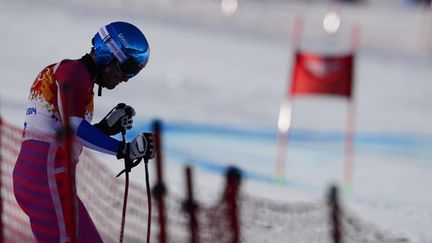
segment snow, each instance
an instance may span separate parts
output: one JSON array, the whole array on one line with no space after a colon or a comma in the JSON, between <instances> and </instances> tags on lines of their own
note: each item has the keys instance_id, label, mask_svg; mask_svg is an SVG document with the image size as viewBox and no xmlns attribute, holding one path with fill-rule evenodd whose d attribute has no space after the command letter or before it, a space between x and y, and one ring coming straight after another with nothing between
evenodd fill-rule
<instances>
[{"instance_id":1,"label":"snow","mask_svg":"<svg viewBox=\"0 0 432 243\"><path fill-rule=\"evenodd\" d=\"M286 89L292 58L291 28L296 17L302 15L306 23L304 48L321 48L317 39L324 37L320 31L319 20L328 9L327 4L319 1L240 1L238 13L229 19L220 13L218 1L169 0L161 1L53 1L0 0L0 27L2 31L0 50L0 113L6 121L22 124L29 85L42 67L65 58L78 58L90 49L90 39L98 28L104 24L120 19L134 23L145 32L151 45L151 59L146 69L136 78L112 91L104 90L102 98L95 97L95 120L100 119L115 103L126 102L137 109L136 128L129 136L145 128L152 119L159 118L166 122L168 129L166 138L167 152L167 177L171 190L183 193L182 166L186 163L194 164L198 197L208 201L212 200L222 183L219 175L223 166L234 164L245 170L251 175L243 187L248 193L282 201L305 199L313 200L322 197L329 183L341 183L343 143L342 136L345 125L347 102L342 99L321 97L296 99L293 126L293 138L290 142L286 167L287 184L276 184L269 182L275 171L276 138L275 134L279 106ZM403 6L401 1L369 1L369 5L343 5L341 11L346 30L353 22L360 25L362 38L357 58L355 75L356 135L355 171L352 192L344 196L344 204L363 219L383 229L408 238L413 242L432 242L432 195L429 188L432 184L432 132L431 89L432 71L431 10ZM102 159L112 162L112 170L118 171L122 165L109 156L98 154ZM326 40L338 48L346 48L341 40ZM135 180L140 179L142 167L138 167ZM180 130L187 126L192 126L189 131ZM347 43L347 35L340 38Z\"/></svg>"}]
</instances>

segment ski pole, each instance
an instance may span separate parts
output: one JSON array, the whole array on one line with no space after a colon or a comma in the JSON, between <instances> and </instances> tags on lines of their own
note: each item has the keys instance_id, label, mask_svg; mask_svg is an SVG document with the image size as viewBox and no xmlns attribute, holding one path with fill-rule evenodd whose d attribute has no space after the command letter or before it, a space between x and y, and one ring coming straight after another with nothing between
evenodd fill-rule
<instances>
[{"instance_id":1,"label":"ski pole","mask_svg":"<svg viewBox=\"0 0 432 243\"><path fill-rule=\"evenodd\" d=\"M146 181L147 198L148 204L148 214L147 233L147 243L150 243L150 239L151 223L151 207L152 209L151 197L150 186L148 168L148 158L144 158L145 169Z\"/></svg>"},{"instance_id":2,"label":"ski pole","mask_svg":"<svg viewBox=\"0 0 432 243\"><path fill-rule=\"evenodd\" d=\"M129 179L129 173L133 167L139 164L139 163L143 158L145 165L146 187L147 192L148 210L148 217L147 232L146 243L150 243L151 227L151 213L152 209L151 196L151 192L149 179L148 164L148 158L144 156L134 161L128 161L126 157L124 158L125 164L125 169L120 172L116 177L118 177L124 172L126 177L125 178L125 189L123 203L122 216L120 234L119 242L122 243L123 241L126 216L127 202L128 197ZM122 134L122 138L125 145L125 149L127 155L129 152L125 142L125 132L123 129Z\"/></svg>"},{"instance_id":3,"label":"ski pole","mask_svg":"<svg viewBox=\"0 0 432 243\"><path fill-rule=\"evenodd\" d=\"M127 201L128 195L129 182L129 178L128 159L126 155L124 159L125 165L125 186L123 204L122 214L121 225L119 242L122 243L123 241L124 231L126 216ZM125 130L122 130L122 139L124 143L125 147L126 154L128 154L125 136Z\"/></svg>"}]
</instances>

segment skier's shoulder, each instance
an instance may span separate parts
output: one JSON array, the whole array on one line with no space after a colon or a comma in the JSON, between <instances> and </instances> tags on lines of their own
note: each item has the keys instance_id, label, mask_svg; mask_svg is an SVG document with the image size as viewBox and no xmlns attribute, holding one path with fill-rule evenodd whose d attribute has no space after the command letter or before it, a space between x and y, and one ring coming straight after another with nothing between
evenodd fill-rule
<instances>
[{"instance_id":1,"label":"skier's shoulder","mask_svg":"<svg viewBox=\"0 0 432 243\"><path fill-rule=\"evenodd\" d=\"M88 72L84 64L81 62L77 60L67 59L65 59L56 64L55 70L55 74L57 78L59 81L64 80L72 80L75 82L79 81L82 82L86 82L90 81L90 77Z\"/></svg>"},{"instance_id":2,"label":"skier's shoulder","mask_svg":"<svg viewBox=\"0 0 432 243\"><path fill-rule=\"evenodd\" d=\"M57 68L56 72L57 71L61 71L65 72L69 74L83 74L87 73L86 70L85 66L80 62L78 60L68 59L64 59L62 60L56 64Z\"/></svg>"}]
</instances>

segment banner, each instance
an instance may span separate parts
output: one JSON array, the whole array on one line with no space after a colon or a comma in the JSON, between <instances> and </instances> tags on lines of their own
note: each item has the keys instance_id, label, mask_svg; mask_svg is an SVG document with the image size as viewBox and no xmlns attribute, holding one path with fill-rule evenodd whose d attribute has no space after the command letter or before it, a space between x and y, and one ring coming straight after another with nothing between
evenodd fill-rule
<instances>
[{"instance_id":1,"label":"banner","mask_svg":"<svg viewBox=\"0 0 432 243\"><path fill-rule=\"evenodd\" d=\"M291 88L290 92L292 96L313 94L334 95L350 98L352 94L353 78L353 54L335 56L337 55L325 55L297 52L295 59Z\"/></svg>"}]
</instances>

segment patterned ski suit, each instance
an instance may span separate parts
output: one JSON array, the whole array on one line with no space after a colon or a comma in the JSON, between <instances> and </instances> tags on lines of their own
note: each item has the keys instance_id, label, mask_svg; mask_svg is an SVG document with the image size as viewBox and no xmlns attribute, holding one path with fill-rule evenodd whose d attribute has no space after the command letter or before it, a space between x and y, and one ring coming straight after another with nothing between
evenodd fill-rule
<instances>
[{"instance_id":1,"label":"patterned ski suit","mask_svg":"<svg viewBox=\"0 0 432 243\"><path fill-rule=\"evenodd\" d=\"M73 175L75 176L75 167L78 162L78 158L84 146L98 151L115 155L120 142L104 134L90 124L93 113L93 91L94 83L86 66L79 60L64 60L58 63L50 65L41 71L35 80L31 88L27 106L22 145L13 173L14 194L20 206L29 217L32 231L38 242L69 242L73 233L80 242L103 242L94 224L81 200L76 195L75 178L72 178L72 186L75 196L73 200L75 207L76 232L71 232L71 224L72 220L65 211L69 209L66 202L69 183L66 176L66 163L64 149L55 138L57 133L63 124L63 110L64 96L63 85L67 85L69 99L68 106L71 127L76 133L76 138L72 146Z\"/></svg>"}]
</instances>

